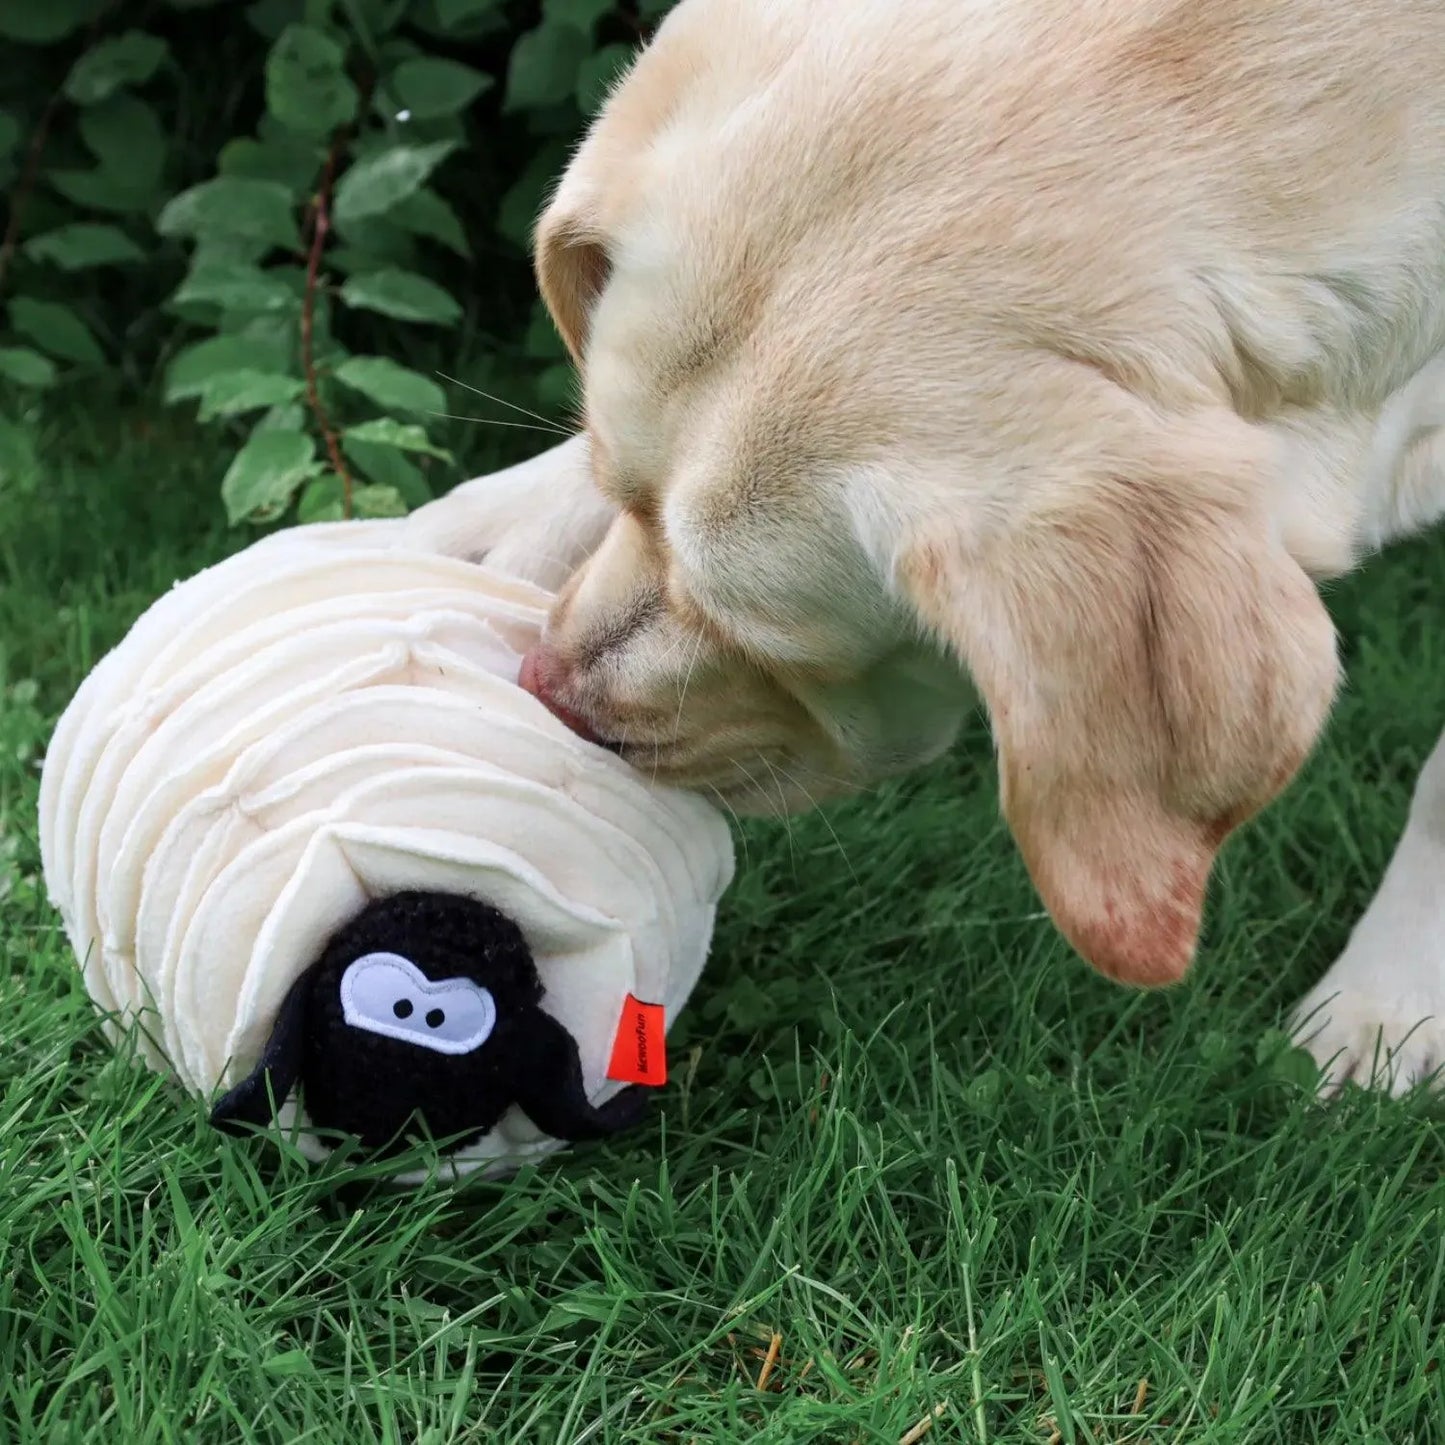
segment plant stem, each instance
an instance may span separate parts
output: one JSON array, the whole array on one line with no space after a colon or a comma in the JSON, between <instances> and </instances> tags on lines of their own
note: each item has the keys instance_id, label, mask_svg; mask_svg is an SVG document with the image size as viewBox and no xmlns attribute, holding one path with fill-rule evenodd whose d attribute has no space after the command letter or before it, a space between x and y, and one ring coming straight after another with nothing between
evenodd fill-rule
<instances>
[{"instance_id":1,"label":"plant stem","mask_svg":"<svg viewBox=\"0 0 1445 1445\"><path fill-rule=\"evenodd\" d=\"M9 198L7 224L0 242L0 294L3 294L4 285L18 245L23 213L38 181L41 162L51 129L64 96L63 88L58 88L50 95L31 136L21 173ZM110 6L106 5L95 14L86 30L85 49L89 48L99 32Z\"/></svg>"},{"instance_id":2,"label":"plant stem","mask_svg":"<svg viewBox=\"0 0 1445 1445\"><path fill-rule=\"evenodd\" d=\"M352 514L353 479L346 465L338 437L320 395L314 357L314 324L315 308L320 279L320 262L331 224L330 209L339 155L346 138L344 131L334 138L328 153L321 181L312 209L312 227L301 316L301 356L308 402L327 449L333 467L342 482L343 516L349 519Z\"/></svg>"},{"instance_id":3,"label":"plant stem","mask_svg":"<svg viewBox=\"0 0 1445 1445\"><path fill-rule=\"evenodd\" d=\"M41 161L53 122L62 98L62 93L58 90L50 96L30 138L22 171L9 200L8 217L3 239L0 239L0 293L3 288L18 242L23 213L37 182Z\"/></svg>"}]
</instances>

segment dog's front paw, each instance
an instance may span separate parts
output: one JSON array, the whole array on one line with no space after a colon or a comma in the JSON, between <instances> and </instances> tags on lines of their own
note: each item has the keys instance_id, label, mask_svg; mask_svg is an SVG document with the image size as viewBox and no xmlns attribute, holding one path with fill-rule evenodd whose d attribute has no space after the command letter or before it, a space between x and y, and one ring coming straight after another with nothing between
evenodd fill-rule
<instances>
[{"instance_id":1,"label":"dog's front paw","mask_svg":"<svg viewBox=\"0 0 1445 1445\"><path fill-rule=\"evenodd\" d=\"M1374 960L1348 952L1298 1004L1291 1019L1292 1036L1311 1054L1321 1071L1320 1094L1333 1097L1348 1083L1381 1089L1397 1097L1421 1085L1440 1086L1439 1070L1445 1065L1445 998L1438 996L1445 981L1445 958L1406 964L1398 958Z\"/></svg>"},{"instance_id":2,"label":"dog's front paw","mask_svg":"<svg viewBox=\"0 0 1445 1445\"><path fill-rule=\"evenodd\" d=\"M586 439L580 436L515 467L461 484L446 496L416 511L403 525L402 544L478 562L555 592L598 546L615 512L593 485Z\"/></svg>"},{"instance_id":3,"label":"dog's front paw","mask_svg":"<svg viewBox=\"0 0 1445 1445\"><path fill-rule=\"evenodd\" d=\"M1443 737L1421 774L1405 830L1374 897L1338 960L1298 1006L1293 1017L1294 1038L1312 1054L1324 1073L1322 1093L1334 1094L1348 1081L1400 1095L1421 1084L1442 1082L1434 1076L1445 1064L1445 741Z\"/></svg>"}]
</instances>

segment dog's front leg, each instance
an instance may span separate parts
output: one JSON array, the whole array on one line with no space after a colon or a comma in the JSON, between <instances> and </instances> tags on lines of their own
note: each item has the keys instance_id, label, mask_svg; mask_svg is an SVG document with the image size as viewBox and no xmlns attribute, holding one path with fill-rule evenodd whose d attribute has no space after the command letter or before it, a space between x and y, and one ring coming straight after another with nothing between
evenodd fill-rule
<instances>
[{"instance_id":1,"label":"dog's front leg","mask_svg":"<svg viewBox=\"0 0 1445 1445\"><path fill-rule=\"evenodd\" d=\"M517 466L463 483L444 497L419 509L404 524L403 544L480 562L555 591L596 548L614 517L614 510L593 485L587 438L581 434Z\"/></svg>"},{"instance_id":2,"label":"dog's front leg","mask_svg":"<svg viewBox=\"0 0 1445 1445\"><path fill-rule=\"evenodd\" d=\"M1373 901L1357 925L1344 952L1295 1011L1294 1031L1325 1072L1323 1090L1333 1094L1346 1080L1379 1086L1399 1095L1445 1066L1445 739L1443 735L1420 775L1406 827Z\"/></svg>"}]
</instances>

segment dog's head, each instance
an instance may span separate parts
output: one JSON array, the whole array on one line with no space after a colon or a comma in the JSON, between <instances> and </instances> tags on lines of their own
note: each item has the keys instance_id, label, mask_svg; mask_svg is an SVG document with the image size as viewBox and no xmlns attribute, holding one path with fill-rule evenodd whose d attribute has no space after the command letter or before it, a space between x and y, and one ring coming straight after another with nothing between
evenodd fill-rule
<instances>
[{"instance_id":1,"label":"dog's head","mask_svg":"<svg viewBox=\"0 0 1445 1445\"><path fill-rule=\"evenodd\" d=\"M545 701L664 781L713 790L736 808L796 807L914 765L946 747L966 701L965 671L984 696L998 743L1005 812L1054 919L1085 957L1113 976L1145 984L1180 977L1192 956L1211 861L1227 833L1283 787L1313 744L1336 685L1333 631L1310 582L1279 541L1266 507L1273 458L1267 437L1205 392L1145 400L1096 328L1095 287L1120 284L1077 258L1119 250L1112 217L1092 236L1077 233L1109 200L1056 194L1046 206L958 115L959 81L946 58L890 67L867 48L803 43L749 3L692 1L674 13L583 145L538 228L538 271L545 298L582 371L595 480L619 511L604 544L563 591L526 677Z\"/></svg>"}]
</instances>

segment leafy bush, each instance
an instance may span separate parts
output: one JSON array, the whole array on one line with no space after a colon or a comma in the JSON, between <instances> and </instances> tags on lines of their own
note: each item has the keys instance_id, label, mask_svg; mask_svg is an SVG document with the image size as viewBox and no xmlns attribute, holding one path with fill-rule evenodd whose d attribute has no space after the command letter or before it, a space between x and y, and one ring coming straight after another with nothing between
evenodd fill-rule
<instances>
[{"instance_id":1,"label":"leafy bush","mask_svg":"<svg viewBox=\"0 0 1445 1445\"><path fill-rule=\"evenodd\" d=\"M570 404L573 383L565 352L533 295L525 258L534 216L581 128L670 0L389 0L0 0L0 185L8 207L0 250L0 387L34 391L115 371L136 387L158 374L165 398L234 437L235 453L219 485L232 522L393 515L427 500L453 460L447 424L457 374L485 380L517 429L543 423Z\"/></svg>"}]
</instances>

